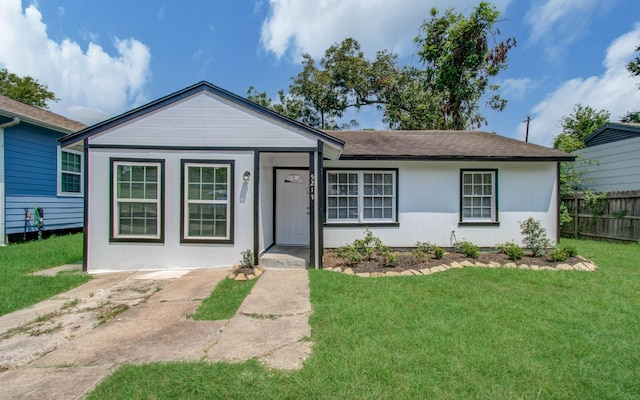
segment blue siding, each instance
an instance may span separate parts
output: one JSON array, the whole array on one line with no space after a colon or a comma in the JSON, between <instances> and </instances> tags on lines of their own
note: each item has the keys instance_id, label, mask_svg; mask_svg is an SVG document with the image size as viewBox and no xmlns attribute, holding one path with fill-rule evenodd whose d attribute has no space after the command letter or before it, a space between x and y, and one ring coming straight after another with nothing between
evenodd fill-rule
<instances>
[{"instance_id":1,"label":"blue siding","mask_svg":"<svg viewBox=\"0 0 640 400\"><path fill-rule=\"evenodd\" d=\"M25 219L25 215L24 208L28 208L33 216L35 207L42 207L44 214L44 230L55 230L62 229L79 228L83 226L83 198L79 197L17 196L6 196L6 234L22 233L24 231ZM37 231L35 227L29 225L29 231Z\"/></svg>"},{"instance_id":2,"label":"blue siding","mask_svg":"<svg viewBox=\"0 0 640 400\"><path fill-rule=\"evenodd\" d=\"M61 133L24 123L5 129L5 193L7 197L14 196L50 196L55 197L57 193L57 139L65 135Z\"/></svg>"}]
</instances>

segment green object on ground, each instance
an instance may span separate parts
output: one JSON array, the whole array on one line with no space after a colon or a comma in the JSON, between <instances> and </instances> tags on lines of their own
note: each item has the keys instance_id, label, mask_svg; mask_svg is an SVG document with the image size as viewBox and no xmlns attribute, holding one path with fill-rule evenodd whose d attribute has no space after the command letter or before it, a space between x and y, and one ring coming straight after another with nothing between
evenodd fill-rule
<instances>
[{"instance_id":1,"label":"green object on ground","mask_svg":"<svg viewBox=\"0 0 640 400\"><path fill-rule=\"evenodd\" d=\"M237 281L229 279L223 279L215 288L209 297L203 301L201 305L191 317L196 320L222 320L231 318L236 312L257 281L258 279L243 281Z\"/></svg>"}]
</instances>

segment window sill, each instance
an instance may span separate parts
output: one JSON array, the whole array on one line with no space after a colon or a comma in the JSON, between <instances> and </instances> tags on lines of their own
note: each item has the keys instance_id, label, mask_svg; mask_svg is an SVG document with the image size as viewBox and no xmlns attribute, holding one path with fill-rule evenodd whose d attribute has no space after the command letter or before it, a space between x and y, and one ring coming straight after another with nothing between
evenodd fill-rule
<instances>
[{"instance_id":1,"label":"window sill","mask_svg":"<svg viewBox=\"0 0 640 400\"><path fill-rule=\"evenodd\" d=\"M62 192L58 192L57 195L57 197L69 197L80 198L84 197L84 194L82 193L63 192Z\"/></svg>"},{"instance_id":2,"label":"window sill","mask_svg":"<svg viewBox=\"0 0 640 400\"><path fill-rule=\"evenodd\" d=\"M164 238L151 238L135 237L131 237L121 238L123 237L113 238L113 237L109 239L109 242L114 243L155 243L164 244Z\"/></svg>"},{"instance_id":3,"label":"window sill","mask_svg":"<svg viewBox=\"0 0 640 400\"><path fill-rule=\"evenodd\" d=\"M462 221L458 223L458 226L500 226L500 222L498 221L488 221L468 222L470 221L462 222Z\"/></svg>"},{"instance_id":4,"label":"window sill","mask_svg":"<svg viewBox=\"0 0 640 400\"><path fill-rule=\"evenodd\" d=\"M184 238L180 240L181 245L182 244L234 244L234 240L232 239L191 239L193 238L184 239Z\"/></svg>"},{"instance_id":5,"label":"window sill","mask_svg":"<svg viewBox=\"0 0 640 400\"><path fill-rule=\"evenodd\" d=\"M377 222L363 223L359 222L355 223L335 222L326 222L322 225L325 227L398 227L400 226L399 222Z\"/></svg>"}]
</instances>

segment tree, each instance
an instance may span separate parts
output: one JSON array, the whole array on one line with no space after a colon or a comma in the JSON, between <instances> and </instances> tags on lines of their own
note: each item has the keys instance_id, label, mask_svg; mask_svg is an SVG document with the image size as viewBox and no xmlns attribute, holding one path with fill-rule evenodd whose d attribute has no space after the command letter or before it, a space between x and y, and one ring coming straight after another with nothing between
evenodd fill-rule
<instances>
[{"instance_id":1,"label":"tree","mask_svg":"<svg viewBox=\"0 0 640 400\"><path fill-rule=\"evenodd\" d=\"M640 55L636 55L636 57L629 62L626 67L626 69L630 72L632 76L640 76ZM640 45L638 45L635 50L636 52L640 52Z\"/></svg>"},{"instance_id":2,"label":"tree","mask_svg":"<svg viewBox=\"0 0 640 400\"><path fill-rule=\"evenodd\" d=\"M568 116L563 117L560 121L562 132L554 138L553 147L569 153L585 147L584 139L590 135L603 125L609 122L610 118L610 113L605 110L601 110L597 111L589 106L585 106L580 104L576 104L573 109L573 113Z\"/></svg>"},{"instance_id":3,"label":"tree","mask_svg":"<svg viewBox=\"0 0 640 400\"><path fill-rule=\"evenodd\" d=\"M397 54L378 50L374 59L366 59L356 39L348 38L329 47L318 63L308 54L302 54L302 71L292 79L288 94L279 91L279 103L272 103L266 94L258 92L252 87L249 91L250 99L274 109L278 108L288 116L321 129L349 128L357 125L357 121L340 122L349 111L356 113L363 107L374 107L383 112L383 121L392 129L464 129L479 125L486 120L479 112L479 102L486 92L497 90L498 86L489 84L489 79L507 67L507 53L515 44L515 40L510 38L491 47L488 43L500 33L494 29L499 13L491 4L480 3L467 18L448 9L441 17L433 8L430 21L423 23L420 35L414 40L421 46L418 55L424 67L399 66ZM507 101L494 94L489 100L489 107L498 110L504 110Z\"/></svg>"},{"instance_id":4,"label":"tree","mask_svg":"<svg viewBox=\"0 0 640 400\"><path fill-rule=\"evenodd\" d=\"M47 101L58 101L54 93L48 90L47 85L39 83L37 80L29 76L21 77L13 73L8 72L6 68L0 69L0 94L20 102L44 109L48 109Z\"/></svg>"},{"instance_id":5,"label":"tree","mask_svg":"<svg viewBox=\"0 0 640 400\"><path fill-rule=\"evenodd\" d=\"M640 110L632 110L634 111L629 111L624 115L620 118L620 122L629 123L640 123Z\"/></svg>"},{"instance_id":6,"label":"tree","mask_svg":"<svg viewBox=\"0 0 640 400\"><path fill-rule=\"evenodd\" d=\"M442 96L441 115L441 129L466 129L473 126L480 126L487 120L479 112L479 102L487 91L498 91L499 85L489 85L489 80L507 67L507 52L517 44L514 38L508 38L492 47L490 44L500 32L495 27L500 14L494 6L482 1L472 12L468 18L452 9L448 9L441 16L434 7L431 11L431 18L423 23L420 34L413 40L421 47L417 54L425 67L424 73L432 92ZM489 98L487 105L494 110L502 111L506 105L506 100L495 94Z\"/></svg>"},{"instance_id":7,"label":"tree","mask_svg":"<svg viewBox=\"0 0 640 400\"><path fill-rule=\"evenodd\" d=\"M554 138L553 147L569 153L585 147L584 139L590 135L601 126L609 122L610 113L605 110L601 110L597 111L589 106L584 106L580 104L576 104L573 109L573 113L568 116L563 117L560 121L562 132ZM560 171L559 190L561 198L574 195L576 191L581 189L586 179L586 173L589 172L588 166L594 162L582 159L582 155L578 155L574 162L560 162ZM561 225L569 222L573 219L569 214L566 204L560 203L560 221Z\"/></svg>"}]
</instances>

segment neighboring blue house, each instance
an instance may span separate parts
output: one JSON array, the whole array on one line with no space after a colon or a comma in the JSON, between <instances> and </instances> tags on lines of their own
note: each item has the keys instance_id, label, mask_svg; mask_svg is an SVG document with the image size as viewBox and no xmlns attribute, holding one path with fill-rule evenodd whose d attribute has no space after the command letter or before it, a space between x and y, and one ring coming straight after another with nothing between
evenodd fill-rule
<instances>
[{"instance_id":1,"label":"neighboring blue house","mask_svg":"<svg viewBox=\"0 0 640 400\"><path fill-rule=\"evenodd\" d=\"M83 226L84 195L83 180L83 149L67 149L61 150L58 139L85 128L84 124L38 108L27 105L0 95L0 245L22 239L26 229L30 237L38 231L36 207L42 210L43 218L42 230L48 234L55 232L79 231Z\"/></svg>"}]
</instances>

